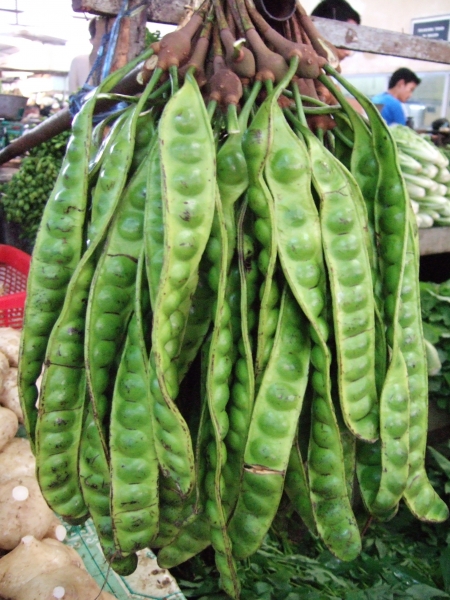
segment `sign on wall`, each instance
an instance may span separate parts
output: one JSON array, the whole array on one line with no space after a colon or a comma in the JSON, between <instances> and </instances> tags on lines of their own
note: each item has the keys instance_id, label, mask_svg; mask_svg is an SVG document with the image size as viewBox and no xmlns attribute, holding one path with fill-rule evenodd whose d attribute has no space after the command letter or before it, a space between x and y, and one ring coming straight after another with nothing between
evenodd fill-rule
<instances>
[{"instance_id":1,"label":"sign on wall","mask_svg":"<svg viewBox=\"0 0 450 600\"><path fill-rule=\"evenodd\" d=\"M450 15L441 15L443 16L438 16L416 19L411 19L412 27L412 35L434 40L450 41Z\"/></svg>"}]
</instances>

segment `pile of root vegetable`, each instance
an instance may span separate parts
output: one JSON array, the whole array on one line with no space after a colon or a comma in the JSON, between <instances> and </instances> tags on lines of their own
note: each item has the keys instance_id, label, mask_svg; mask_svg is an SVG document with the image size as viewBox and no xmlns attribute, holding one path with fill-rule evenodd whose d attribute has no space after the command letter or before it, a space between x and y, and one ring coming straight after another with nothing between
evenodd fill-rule
<instances>
[{"instance_id":1,"label":"pile of root vegetable","mask_svg":"<svg viewBox=\"0 0 450 600\"><path fill-rule=\"evenodd\" d=\"M145 59L141 76L146 88L140 96L128 98L129 108L92 128L92 117L97 99L109 93L127 70L115 71L88 97L74 121L64 162L38 232L29 279L19 370L19 386L26 427L36 453L38 481L49 505L68 522L79 523L92 516L107 560L118 573L132 572L138 548L157 548L159 565L171 568L212 544L224 591L234 598L240 597L236 563L256 552L270 527L284 492L307 526L342 560L353 560L361 550L361 536L351 503L357 493L372 518L391 519L402 500L419 519L441 523L449 512L428 481L424 463L427 433L427 372L420 312L417 229L391 135L374 106L338 74L335 49L318 35L300 4L278 32L269 25L250 0L206 1L179 30L165 36L126 69ZM367 120L355 113L330 75L353 94L366 111ZM44 368L39 400L35 382Z\"/></svg>"},{"instance_id":2,"label":"pile of root vegetable","mask_svg":"<svg viewBox=\"0 0 450 600\"><path fill-rule=\"evenodd\" d=\"M66 529L48 506L40 490L35 472L36 460L32 453L29 440L19 437L19 426L23 421L17 390L17 364L19 352L20 331L7 327L0 327L0 546L0 598L11 600L40 600L44 598L80 600L113 600L113 596L101 590L86 570L82 560L75 550L62 543L66 536Z\"/></svg>"}]
</instances>

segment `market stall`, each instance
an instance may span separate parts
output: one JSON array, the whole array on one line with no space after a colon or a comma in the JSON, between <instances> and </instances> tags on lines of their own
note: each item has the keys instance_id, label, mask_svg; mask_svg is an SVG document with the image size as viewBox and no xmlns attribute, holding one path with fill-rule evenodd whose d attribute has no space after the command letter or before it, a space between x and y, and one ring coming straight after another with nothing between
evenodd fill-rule
<instances>
[{"instance_id":1,"label":"market stall","mask_svg":"<svg viewBox=\"0 0 450 600\"><path fill-rule=\"evenodd\" d=\"M248 576L273 530L283 541L295 532L319 545L336 564L360 565L367 553L367 531L399 518L435 526L449 518L445 495L439 496L426 462L429 373L438 372L436 350L425 338L420 305L419 256L448 250L445 226L418 232L411 186L424 189L420 212L434 211L436 224L447 218L449 162L432 144L418 170L375 106L340 74L335 45L419 57L450 64L450 45L365 28L312 21L298 2L274 5L250 0L213 0L189 11L177 3L149 2L149 14L167 22L180 12L184 25L140 53L130 41L134 18L142 22L142 3L96 0L74 1L74 7L123 22L112 53L105 46L102 64L114 65L74 111L57 115L0 152L0 163L71 127L71 136L37 234L27 286L19 356L5 362L5 372L14 367L24 429L36 463L37 489L50 509L72 527L74 545L95 544L118 583L109 590L118 598L146 596L130 585L150 571L155 551L158 569L208 568L214 584L187 582L202 598L300 598L311 590L296 572L294 588L247 587ZM45 583L55 598L64 598L71 582L61 583L62 572ZM409 598L430 587L430 580L404 580ZM34 542L17 531L11 554L29 551ZM12 487L19 503L29 497L33 484ZM365 119L348 102L344 89L364 107ZM425 291L444 303L445 288ZM23 589L0 592L20 600ZM49 524L30 535L44 538ZM426 305L432 329L435 307Z\"/></svg>"}]
</instances>

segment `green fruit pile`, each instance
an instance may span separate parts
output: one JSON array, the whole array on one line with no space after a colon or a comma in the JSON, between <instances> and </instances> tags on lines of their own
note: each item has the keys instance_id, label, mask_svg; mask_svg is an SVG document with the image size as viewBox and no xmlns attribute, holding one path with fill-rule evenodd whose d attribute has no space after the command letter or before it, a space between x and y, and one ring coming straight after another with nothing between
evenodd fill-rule
<instances>
[{"instance_id":1,"label":"green fruit pile","mask_svg":"<svg viewBox=\"0 0 450 600\"><path fill-rule=\"evenodd\" d=\"M50 140L39 145L32 149L27 156L23 159L19 170L3 188L0 202L8 222L18 224L20 228L20 238L27 241L33 246L44 208L56 181L60 168L69 136L69 132L63 132Z\"/></svg>"}]
</instances>

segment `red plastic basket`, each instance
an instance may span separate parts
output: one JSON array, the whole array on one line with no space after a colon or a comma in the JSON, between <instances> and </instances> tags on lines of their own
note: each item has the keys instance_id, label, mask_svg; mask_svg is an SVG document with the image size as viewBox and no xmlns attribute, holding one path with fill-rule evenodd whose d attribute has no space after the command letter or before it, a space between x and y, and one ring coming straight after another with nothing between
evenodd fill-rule
<instances>
[{"instance_id":1,"label":"red plastic basket","mask_svg":"<svg viewBox=\"0 0 450 600\"><path fill-rule=\"evenodd\" d=\"M31 256L20 250L12 246L0 244L0 327L12 327L18 329L22 329L24 307L26 295L26 291L27 279L30 266Z\"/></svg>"}]
</instances>

